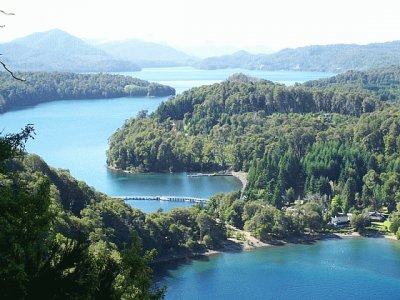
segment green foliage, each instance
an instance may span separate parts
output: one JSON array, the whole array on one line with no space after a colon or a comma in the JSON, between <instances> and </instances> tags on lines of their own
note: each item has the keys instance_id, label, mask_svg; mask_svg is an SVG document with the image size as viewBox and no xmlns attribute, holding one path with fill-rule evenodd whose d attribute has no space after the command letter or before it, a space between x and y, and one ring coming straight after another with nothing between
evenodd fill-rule
<instances>
[{"instance_id":1,"label":"green foliage","mask_svg":"<svg viewBox=\"0 0 400 300\"><path fill-rule=\"evenodd\" d=\"M3 165L5 160L6 160L24 153L25 151L25 144L29 138L33 138L34 134L34 128L32 124L28 124L22 129L20 133L16 134L8 134L4 136L0 136L0 167L4 167Z\"/></svg>"},{"instance_id":2,"label":"green foliage","mask_svg":"<svg viewBox=\"0 0 400 300\"><path fill-rule=\"evenodd\" d=\"M400 79L399 66L392 66L383 68L371 69L367 71L348 71L342 74L325 79L306 82L305 85L311 87L327 88L338 87L342 89L355 90L353 91L362 90L368 90L373 94L379 96L380 99L384 101L391 100L397 100L400 95L398 89L396 88L400 83Z\"/></svg>"},{"instance_id":3,"label":"green foliage","mask_svg":"<svg viewBox=\"0 0 400 300\"><path fill-rule=\"evenodd\" d=\"M25 296L28 291L26 286L26 282L35 275L36 271L40 264L37 260L44 255L46 248L46 238L42 235L50 229L52 215L50 211L50 188L49 181L38 174L34 174L35 182L31 183L16 175L11 175L1 174L0 181L1 188L0 197L0 208L1 212L0 219L0 286L3 294L6 298L14 295L19 298Z\"/></svg>"},{"instance_id":4,"label":"green foliage","mask_svg":"<svg viewBox=\"0 0 400 300\"><path fill-rule=\"evenodd\" d=\"M249 231L259 238L263 240L279 239L302 234L307 231L312 232L321 230L325 225L322 215L322 209L321 204L313 200L303 205L296 205L285 211L280 210L262 201L247 201L239 200L240 193L231 193L227 194L220 194L211 198L207 205L206 210L218 217L222 221L230 224L234 226L234 221L240 225L244 223L243 228ZM232 221L232 212L234 212L234 218Z\"/></svg>"},{"instance_id":5,"label":"green foliage","mask_svg":"<svg viewBox=\"0 0 400 300\"><path fill-rule=\"evenodd\" d=\"M2 296L6 299L128 299L161 299L165 290L152 291L151 270L147 265L153 257L154 252L143 253L139 238L135 233L144 218L143 214L116 200L109 199L73 178L66 171L52 169L36 155L28 156L23 154L25 141L32 135L32 128L28 126L19 134L7 135L0 138L1 162L0 181L0 287Z\"/></svg>"},{"instance_id":6,"label":"green foliage","mask_svg":"<svg viewBox=\"0 0 400 300\"><path fill-rule=\"evenodd\" d=\"M107 155L107 164L115 168L135 172L160 171L202 171L235 170L248 171L248 181L244 194L248 200L261 202L279 209L293 205L294 201L313 195L324 199L321 203L325 220L332 214L367 208L378 209L385 207L392 212L400 201L400 109L395 102L399 97L400 67L388 67L364 72L349 72L326 79L299 84L290 87L238 74L221 83L194 88L165 102L148 118L129 119L109 140L110 146ZM242 203L219 197L222 202L220 209L216 203L211 211L225 222L241 229L259 210ZM297 232L315 227L303 220ZM265 217L259 212L257 218L261 220ZM270 226L263 230L270 233Z\"/></svg>"},{"instance_id":7,"label":"green foliage","mask_svg":"<svg viewBox=\"0 0 400 300\"><path fill-rule=\"evenodd\" d=\"M390 215L390 224L389 228L390 232L394 233L395 234L397 233L400 227L400 204L397 205L397 210Z\"/></svg>"},{"instance_id":8,"label":"green foliage","mask_svg":"<svg viewBox=\"0 0 400 300\"><path fill-rule=\"evenodd\" d=\"M396 118L398 111L386 123L380 110L385 106L384 101L397 99L396 95L385 97L380 96L394 90L390 80L399 77L400 68L386 68L363 73L367 78L366 85L359 85L357 80L350 74L331 78L332 84L328 79L289 87L264 80L257 80L238 75L218 84L194 88L161 104L149 120L130 120L110 138L110 147L108 153L108 164L116 168L133 171L213 171L228 168L247 171L253 159L261 159L265 153L283 141L289 149L286 165L290 165L304 156L308 146L318 141L339 140L336 150L340 153L343 142L351 144L353 139L369 149L377 150L391 154L396 154L400 127ZM366 127L369 121L363 118L373 118L385 123ZM380 125L389 128L384 137L378 130ZM351 116L358 117L364 113L378 111L373 115L366 114L359 120ZM297 194L301 187L292 187ZM400 162L392 164L394 168L400 166ZM358 189L360 184L359 179L355 181ZM318 175L315 180L325 180ZM290 174L285 170L281 175ZM369 87L374 84L374 88Z\"/></svg>"},{"instance_id":9,"label":"green foliage","mask_svg":"<svg viewBox=\"0 0 400 300\"><path fill-rule=\"evenodd\" d=\"M142 248L137 234L133 234L132 245L130 249L125 250L122 254L122 269L115 279L116 299L126 299L149 300L163 299L164 290L160 290L155 293L149 292L152 286L151 275L152 271L148 264L153 258L155 253L154 251L146 252L144 256L141 256Z\"/></svg>"},{"instance_id":10,"label":"green foliage","mask_svg":"<svg viewBox=\"0 0 400 300\"><path fill-rule=\"evenodd\" d=\"M353 213L352 217L350 221L351 226L356 230L356 231L361 232L367 227L371 225L370 216L369 218L368 212L364 212L366 213Z\"/></svg>"},{"instance_id":11,"label":"green foliage","mask_svg":"<svg viewBox=\"0 0 400 300\"><path fill-rule=\"evenodd\" d=\"M131 96L166 96L175 95L175 90L171 87L138 79L128 76L104 74L85 74L46 72L33 72L28 73L21 73L18 75L27 79L23 82L14 80L5 74L0 72L0 112L4 112L8 110L55 100L70 99L88 99L113 98Z\"/></svg>"},{"instance_id":12,"label":"green foliage","mask_svg":"<svg viewBox=\"0 0 400 300\"><path fill-rule=\"evenodd\" d=\"M124 92L130 96L147 96L147 91L148 93L147 87L130 84L131 85L126 85L124 88Z\"/></svg>"}]
</instances>

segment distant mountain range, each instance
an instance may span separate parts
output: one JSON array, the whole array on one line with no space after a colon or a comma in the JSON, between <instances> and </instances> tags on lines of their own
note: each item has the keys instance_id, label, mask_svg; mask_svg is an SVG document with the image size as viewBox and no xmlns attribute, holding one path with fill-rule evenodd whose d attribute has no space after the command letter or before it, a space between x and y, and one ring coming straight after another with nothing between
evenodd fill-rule
<instances>
[{"instance_id":1,"label":"distant mountain range","mask_svg":"<svg viewBox=\"0 0 400 300\"><path fill-rule=\"evenodd\" d=\"M362 70L392 65L400 65L400 41L378 43L365 45L347 44L340 44L321 46L310 46L293 49L285 49L272 54L263 54L255 55L245 51L241 51L228 55L207 58L196 63L194 67L205 69L236 68L271 70L288 70L311 71L321 71L340 72L348 70Z\"/></svg>"},{"instance_id":2,"label":"distant mountain range","mask_svg":"<svg viewBox=\"0 0 400 300\"><path fill-rule=\"evenodd\" d=\"M178 50L166 45L159 44L136 39L129 39L131 40L113 41L94 44L97 48L101 49L115 57L121 59L135 62L137 64L142 67L158 67L187 66L192 64L198 59Z\"/></svg>"},{"instance_id":3,"label":"distant mountain range","mask_svg":"<svg viewBox=\"0 0 400 300\"><path fill-rule=\"evenodd\" d=\"M129 61L116 58L104 51L88 44L76 37L61 30L56 29L47 32L35 33L25 37L14 40L8 43L0 44L0 51L3 55L2 60L14 70L25 71L57 71L80 72L124 71L131 71L140 70L139 66Z\"/></svg>"},{"instance_id":4,"label":"distant mountain range","mask_svg":"<svg viewBox=\"0 0 400 300\"><path fill-rule=\"evenodd\" d=\"M390 65L400 65L400 41L364 45L348 44L341 44L322 46L310 46L293 49L286 49L270 54L254 54L244 51L236 52L232 54L199 59L169 46L135 39L119 41L99 42L85 41L61 30L56 29L45 32L37 33L6 43L0 44L0 51L3 55L2 60L14 70L27 71L58 71L81 72L103 72L136 71L143 67L157 67L190 66L202 69L212 69L235 68L270 70L328 71L337 73L348 70L362 70Z\"/></svg>"}]
</instances>

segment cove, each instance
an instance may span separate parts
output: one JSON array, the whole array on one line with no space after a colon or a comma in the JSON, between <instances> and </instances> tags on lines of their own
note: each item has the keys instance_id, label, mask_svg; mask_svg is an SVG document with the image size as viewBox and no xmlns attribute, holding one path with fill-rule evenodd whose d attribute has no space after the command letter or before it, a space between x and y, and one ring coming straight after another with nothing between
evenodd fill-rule
<instances>
[{"instance_id":1,"label":"cove","mask_svg":"<svg viewBox=\"0 0 400 300\"><path fill-rule=\"evenodd\" d=\"M208 300L251 299L397 299L400 292L400 244L396 241L380 238L345 238L337 240L325 240L310 244L289 245L272 247L237 253L226 253L178 264L163 265L157 272L159 277L158 284L168 286L166 300L179 299Z\"/></svg>"},{"instance_id":2,"label":"cove","mask_svg":"<svg viewBox=\"0 0 400 300\"><path fill-rule=\"evenodd\" d=\"M51 166L70 170L71 174L78 179L86 182L100 191L113 196L136 195L158 195L208 197L217 193L238 190L242 187L240 183L236 178L207 177L199 181L189 181L185 173L177 174L145 174L135 175L111 171L106 168L106 160L107 140L128 118L135 117L138 111L143 110L154 111L162 101L166 102L167 98L155 98L139 97L137 98L99 99L89 100L64 100L45 103L0 115L0 130L6 132L17 132L28 123L34 124L36 135L34 140L30 140L27 145L28 152L36 153L46 160ZM289 84L330 76L330 73L285 71L279 72L270 72L255 70L230 69L220 70L199 70L187 67L167 68L144 69L140 72L126 73L119 73L174 86L179 93L192 87L219 82L236 73L241 72L249 75L274 81ZM149 206L154 211L156 207L168 210L168 205L156 205L153 201ZM146 203L140 203L140 207L146 211ZM178 205L174 203L172 207Z\"/></svg>"}]
</instances>

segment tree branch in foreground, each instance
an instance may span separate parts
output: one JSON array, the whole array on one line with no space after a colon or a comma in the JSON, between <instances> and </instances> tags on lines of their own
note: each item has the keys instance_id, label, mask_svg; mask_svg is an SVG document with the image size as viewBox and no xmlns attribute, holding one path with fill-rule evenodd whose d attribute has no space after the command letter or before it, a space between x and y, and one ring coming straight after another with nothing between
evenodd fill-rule
<instances>
[{"instance_id":1,"label":"tree branch in foreground","mask_svg":"<svg viewBox=\"0 0 400 300\"><path fill-rule=\"evenodd\" d=\"M10 70L8 68L1 60L0 63L7 72L15 79L21 81L25 81L25 79L24 78L20 78L14 75L14 73Z\"/></svg>"},{"instance_id":2,"label":"tree branch in foreground","mask_svg":"<svg viewBox=\"0 0 400 300\"><path fill-rule=\"evenodd\" d=\"M3 63L0 59L0 63L7 72L15 79L21 81L25 81L25 79L17 77L18 76L15 76L13 72L9 69L8 68L5 64L6 63ZM3 10L0 10L0 13L6 15L16 15L13 13L8 13ZM2 28L6 25L0 25L0 28ZM2 55L1 53L0 55Z\"/></svg>"},{"instance_id":3,"label":"tree branch in foreground","mask_svg":"<svg viewBox=\"0 0 400 300\"><path fill-rule=\"evenodd\" d=\"M8 13L3 10L0 10L0 13L7 15L16 15L13 13Z\"/></svg>"}]
</instances>

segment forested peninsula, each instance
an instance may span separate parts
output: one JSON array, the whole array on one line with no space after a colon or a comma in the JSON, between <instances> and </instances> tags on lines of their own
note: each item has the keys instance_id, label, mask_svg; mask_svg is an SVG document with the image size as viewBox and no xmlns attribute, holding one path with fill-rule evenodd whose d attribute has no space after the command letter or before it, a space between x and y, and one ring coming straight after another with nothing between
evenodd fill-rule
<instances>
[{"instance_id":1,"label":"forested peninsula","mask_svg":"<svg viewBox=\"0 0 400 300\"><path fill-rule=\"evenodd\" d=\"M145 214L117 199L112 199L75 179L66 170L51 168L38 156L25 154L25 144L33 135L33 127L29 125L19 133L0 135L0 288L5 299L64 298L151 299L162 299L165 290L153 287L150 264L155 261L201 254L211 249L223 249L233 244L239 251L246 242L242 229L264 242L280 243L283 239L312 238L338 231L331 222L331 217L352 213L351 225L356 231L373 230L369 212L378 210L390 214L386 228L400 238L400 116L397 91L400 68L393 67L365 72L349 72L332 78L289 87L238 74L221 83L192 89L164 103L149 117L142 114L130 120L110 138L109 165L128 171L164 171L239 170L248 172L248 183L245 191L213 196L206 205L175 209L167 213L161 211Z\"/></svg>"},{"instance_id":2,"label":"forested peninsula","mask_svg":"<svg viewBox=\"0 0 400 300\"><path fill-rule=\"evenodd\" d=\"M17 73L17 77L25 79L24 81L17 81L4 72L0 72L0 113L19 108L55 100L92 99L145 96L153 96L158 97L175 95L175 89L171 87L138 79L128 76L105 74L101 73L97 74L86 74L51 72L37 72Z\"/></svg>"},{"instance_id":3,"label":"forested peninsula","mask_svg":"<svg viewBox=\"0 0 400 300\"><path fill-rule=\"evenodd\" d=\"M308 147L317 141L337 140L343 136L343 141L356 142L362 138L357 129L363 126L363 120L373 113L377 115L387 113L395 108L394 104L399 96L399 83L400 68L392 67L364 72L349 72L326 79L288 86L241 75L236 75L221 83L194 88L162 104L150 118L140 118L128 120L125 125L111 137L108 155L108 164L119 169L131 171L212 171L228 169L248 171L254 159L261 159L267 150L284 141L289 144L300 159Z\"/></svg>"},{"instance_id":4,"label":"forested peninsula","mask_svg":"<svg viewBox=\"0 0 400 300\"><path fill-rule=\"evenodd\" d=\"M299 228L315 230L328 223L330 217L340 213L354 212L355 229L367 226L369 218L364 210L383 210L392 213L391 231L396 233L399 225L396 207L400 201L400 113L398 99L400 67L389 67L365 72L348 72L328 79L287 86L238 74L221 83L192 89L164 103L149 117L128 120L109 140L108 163L112 167L133 172L160 171L196 171L239 170L248 172L248 184L241 199L220 201L214 205L218 217L240 228L244 227L261 239L295 234ZM309 225L293 223L288 215L297 220L308 210L314 218ZM297 199L305 202L308 208L289 209Z\"/></svg>"}]
</instances>

